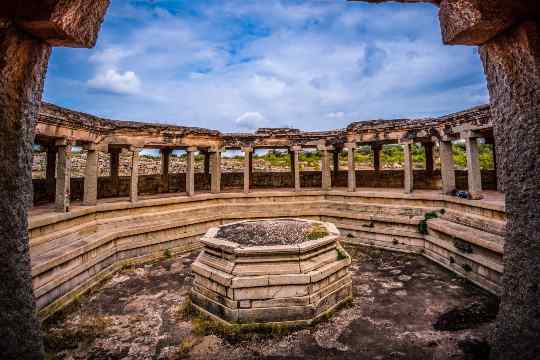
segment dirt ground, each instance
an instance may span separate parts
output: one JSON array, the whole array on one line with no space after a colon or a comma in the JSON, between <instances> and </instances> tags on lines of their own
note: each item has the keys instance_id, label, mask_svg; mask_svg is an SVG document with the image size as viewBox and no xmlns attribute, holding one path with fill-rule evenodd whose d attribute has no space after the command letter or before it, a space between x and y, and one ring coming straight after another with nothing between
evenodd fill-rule
<instances>
[{"instance_id":1,"label":"dirt ground","mask_svg":"<svg viewBox=\"0 0 540 360\"><path fill-rule=\"evenodd\" d=\"M236 337L218 331L205 320L187 314L187 296L192 279L190 265L196 257L194 253L168 259L155 263L122 270L89 295L42 325L49 359L338 359L487 359L490 339L497 307L497 299L491 295L420 256L358 247L347 249L353 257L352 265L354 301L331 318L312 327L289 332L260 335L254 333Z\"/></svg>"}]
</instances>

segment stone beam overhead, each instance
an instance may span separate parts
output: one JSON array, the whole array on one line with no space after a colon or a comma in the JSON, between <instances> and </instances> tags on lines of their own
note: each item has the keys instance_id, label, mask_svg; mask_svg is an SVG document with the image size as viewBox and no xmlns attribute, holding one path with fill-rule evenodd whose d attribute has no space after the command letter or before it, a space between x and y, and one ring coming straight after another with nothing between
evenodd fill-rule
<instances>
[{"instance_id":1,"label":"stone beam overhead","mask_svg":"<svg viewBox=\"0 0 540 360\"><path fill-rule=\"evenodd\" d=\"M25 1L10 1L0 7L0 18L14 19L14 23L28 33L52 46L81 47L91 47L95 45L102 20L109 5L109 0L95 0L91 1L81 0L64 1L60 0L45 1L39 0L27 0Z\"/></svg>"},{"instance_id":2,"label":"stone beam overhead","mask_svg":"<svg viewBox=\"0 0 540 360\"><path fill-rule=\"evenodd\" d=\"M130 146L156 148L181 148L195 146L201 149L218 148L240 149L244 147L261 148L289 148L296 145L304 147L316 147L322 143L339 147L346 143L370 144L375 143L383 144L397 143L404 138L423 138L428 139L458 138L462 129L492 129L492 124L489 106L482 106L438 118L418 119L374 120L351 123L347 128L327 131L307 132L296 129L268 128L260 129L253 133L220 133L219 131L193 127L187 127L164 124L109 120L59 107L55 105L44 103L41 109L36 128L36 138L38 143L48 143L58 137L69 138L78 143L95 143L100 152L112 147L125 147Z\"/></svg>"}]
</instances>

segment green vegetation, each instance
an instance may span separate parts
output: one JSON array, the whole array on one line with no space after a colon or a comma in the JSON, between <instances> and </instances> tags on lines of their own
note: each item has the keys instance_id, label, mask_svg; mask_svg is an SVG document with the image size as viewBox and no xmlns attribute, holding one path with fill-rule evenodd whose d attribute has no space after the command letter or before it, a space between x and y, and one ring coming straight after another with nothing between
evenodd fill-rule
<instances>
[{"instance_id":1,"label":"green vegetation","mask_svg":"<svg viewBox=\"0 0 540 360\"><path fill-rule=\"evenodd\" d=\"M424 219L420 221L420 222L418 225L418 232L421 234L426 234L428 233L427 229L428 231L427 221L431 219L437 218L438 216L436 212L429 212L424 215Z\"/></svg>"},{"instance_id":2,"label":"green vegetation","mask_svg":"<svg viewBox=\"0 0 540 360\"><path fill-rule=\"evenodd\" d=\"M344 249L338 246L336 249L337 253L337 260L343 260L348 258L348 257Z\"/></svg>"},{"instance_id":3,"label":"green vegetation","mask_svg":"<svg viewBox=\"0 0 540 360\"><path fill-rule=\"evenodd\" d=\"M316 224L311 227L311 229L305 234L305 238L308 240L316 240L322 238L329 235L329 233L327 229L323 226L318 224Z\"/></svg>"}]
</instances>

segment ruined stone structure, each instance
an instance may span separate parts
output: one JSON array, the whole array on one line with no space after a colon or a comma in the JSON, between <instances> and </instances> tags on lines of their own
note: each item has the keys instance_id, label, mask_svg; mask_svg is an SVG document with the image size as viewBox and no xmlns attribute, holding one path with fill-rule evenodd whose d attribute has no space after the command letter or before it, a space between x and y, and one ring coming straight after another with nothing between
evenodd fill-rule
<instances>
[{"instance_id":1,"label":"ruined stone structure","mask_svg":"<svg viewBox=\"0 0 540 360\"><path fill-rule=\"evenodd\" d=\"M288 220L294 227L296 223L326 228L326 235L317 239L306 239L299 243L288 244L287 233L280 234L284 244L257 246L238 243L234 237L225 239L218 237L220 229L238 225L267 223L272 226L283 219L274 221L264 220L243 222L212 228L200 239L204 247L192 267L195 277L191 298L199 310L227 323L237 323L246 324L261 323L308 324L335 308L352 297L352 279L347 271L352 259L337 242L341 236L334 224L297 219Z\"/></svg>"},{"instance_id":2,"label":"ruined stone structure","mask_svg":"<svg viewBox=\"0 0 540 360\"><path fill-rule=\"evenodd\" d=\"M224 134L202 129L106 120L48 105L40 107L43 82L51 46L92 47L109 1L46 1L30 0L23 3L10 2L0 5L0 168L0 284L0 324L0 353L7 359L40 359L42 351L36 307L44 318L126 262L141 261L156 257L165 249L187 251L201 247L197 239L212 226L245 218L300 217L332 222L347 236L348 242L418 252L502 297L493 353L494 359L535 359L540 351L538 314L540 289L539 242L540 154L540 68L539 3L534 0L426 0L439 6L443 40L447 44L479 45L491 96L491 105L437 119L363 122L331 132L304 132L288 129L263 129L254 134ZM254 148L288 148L292 157L291 190L253 191L250 155L246 156L241 192L222 192L220 155L224 148L242 149L249 155ZM166 165L170 148L183 148L189 153L184 196L139 197L137 165L142 147L162 149L162 162ZM401 190L376 191L359 187L352 161L356 145L371 144L376 155L382 143L399 143L404 147L405 161ZM417 190L409 145L414 142L428 143L438 141L441 155L441 190L431 191ZM129 151L133 165L128 187L129 200L98 201L99 187L95 151L111 152L111 189L119 189L117 153ZM30 149L34 141L49 146L47 191L54 192L55 211L34 209L28 222L32 189ZM505 204L500 195L483 191L476 139L482 137L496 144L499 189L505 190ZM458 186L448 143L459 137L466 141L468 160L467 185L473 201L447 195ZM318 189L303 189L297 156L302 147L318 148L324 156ZM71 202L70 155L73 144L82 145L89 153L82 194L83 206ZM208 153L209 192L197 193L192 159L196 150ZM350 155L345 188L340 189L332 181L332 153L344 149ZM160 178L160 193L168 193L170 182L165 166ZM433 170L428 160L426 171ZM379 163L375 155L375 170Z\"/></svg>"}]
</instances>

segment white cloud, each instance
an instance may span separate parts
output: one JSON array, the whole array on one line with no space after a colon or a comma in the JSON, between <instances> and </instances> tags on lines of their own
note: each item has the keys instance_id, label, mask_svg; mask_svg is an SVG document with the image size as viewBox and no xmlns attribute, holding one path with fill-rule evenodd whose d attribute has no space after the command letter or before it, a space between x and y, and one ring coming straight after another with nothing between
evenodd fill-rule
<instances>
[{"instance_id":1,"label":"white cloud","mask_svg":"<svg viewBox=\"0 0 540 360\"><path fill-rule=\"evenodd\" d=\"M343 112L333 112L326 114L326 117L329 118L335 118L339 119L344 117L345 115L345 113Z\"/></svg>"},{"instance_id":2,"label":"white cloud","mask_svg":"<svg viewBox=\"0 0 540 360\"><path fill-rule=\"evenodd\" d=\"M127 71L123 73L117 71L113 69L109 69L99 73L92 79L88 81L88 86L94 90L123 95L133 95L138 93L141 87L141 83L135 72L131 71Z\"/></svg>"},{"instance_id":3,"label":"white cloud","mask_svg":"<svg viewBox=\"0 0 540 360\"><path fill-rule=\"evenodd\" d=\"M441 115L486 102L487 93L478 56L467 47L443 47L435 7L420 5L383 7L354 3L327 1L299 1L269 0L253 2L230 0L215 2L173 2L155 1L156 7L140 6L140 1L113 2L96 49L88 51L92 54L85 64L90 70L91 81L86 73L75 67L68 72L87 77L78 82L100 92L126 94L121 99L77 91L77 84L68 87L55 84L53 97L67 99L81 110L113 118L174 123L189 126L198 126L226 131L251 130L265 126L281 127L285 124L307 130L343 127L353 120ZM48 75L56 78L45 83L50 88L52 83L65 84L66 78L52 66ZM163 8L180 3L183 11L168 11Z\"/></svg>"},{"instance_id":4,"label":"white cloud","mask_svg":"<svg viewBox=\"0 0 540 360\"><path fill-rule=\"evenodd\" d=\"M236 124L238 128L246 130L252 131L265 126L266 120L263 115L258 112L246 112L240 116L235 120L235 124Z\"/></svg>"}]
</instances>

